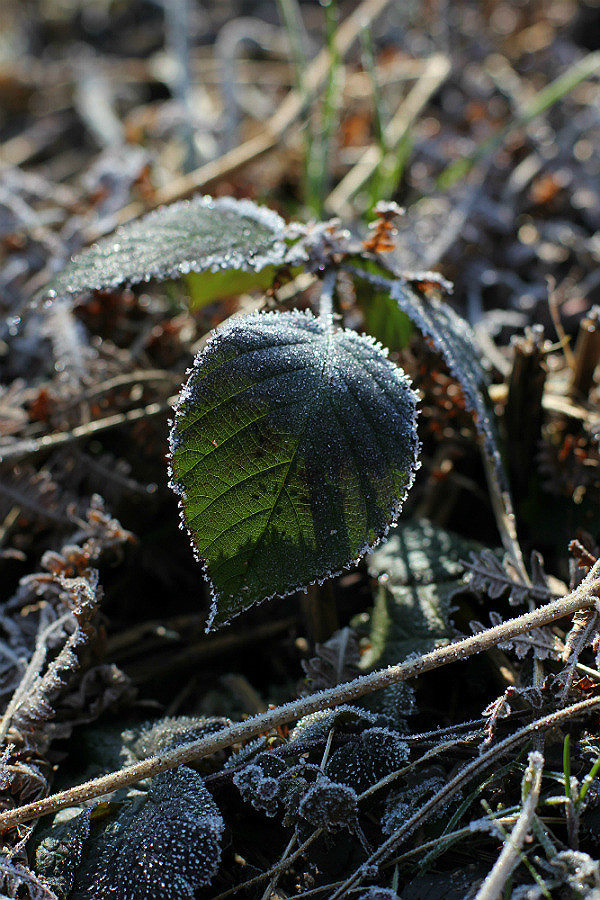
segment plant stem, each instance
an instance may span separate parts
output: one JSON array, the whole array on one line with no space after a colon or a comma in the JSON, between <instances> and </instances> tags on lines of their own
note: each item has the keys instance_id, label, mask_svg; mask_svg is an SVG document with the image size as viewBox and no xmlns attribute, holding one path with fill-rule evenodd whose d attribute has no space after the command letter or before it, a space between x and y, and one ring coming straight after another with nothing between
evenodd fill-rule
<instances>
[{"instance_id":1,"label":"plant stem","mask_svg":"<svg viewBox=\"0 0 600 900\"><path fill-rule=\"evenodd\" d=\"M517 822L505 842L501 853L477 894L476 900L498 900L502 893L505 884L515 868L519 864L521 856L521 849L526 839L532 823L539 797L541 787L544 758L541 753L535 751L529 754L528 766L523 778L523 793L527 792Z\"/></svg>"},{"instance_id":2,"label":"plant stem","mask_svg":"<svg viewBox=\"0 0 600 900\"><path fill-rule=\"evenodd\" d=\"M323 279L321 292L319 302L319 316L331 329L333 312L333 295L337 278L337 270L328 270Z\"/></svg>"},{"instance_id":3,"label":"plant stem","mask_svg":"<svg viewBox=\"0 0 600 900\"><path fill-rule=\"evenodd\" d=\"M358 678L350 682L295 700L242 722L236 723L214 734L46 798L0 814L0 831L42 815L102 796L120 788L208 755L315 712L344 703L350 703L367 694L471 656L533 629L571 615L593 604L600 587L600 561L598 561L577 588L565 596L535 610L433 651L420 657ZM568 708L575 715L600 705L600 697ZM551 716L539 721L539 727L528 726L533 734L551 725L544 724L553 721ZM556 715L565 718L566 709ZM530 733L526 728L517 734Z\"/></svg>"}]
</instances>

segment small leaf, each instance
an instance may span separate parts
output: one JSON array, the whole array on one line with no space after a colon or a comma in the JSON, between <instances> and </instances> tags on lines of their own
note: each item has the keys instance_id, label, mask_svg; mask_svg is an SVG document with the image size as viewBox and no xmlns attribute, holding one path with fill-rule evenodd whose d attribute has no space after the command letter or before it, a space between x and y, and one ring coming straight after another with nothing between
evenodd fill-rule
<instances>
[{"instance_id":1,"label":"small leaf","mask_svg":"<svg viewBox=\"0 0 600 900\"><path fill-rule=\"evenodd\" d=\"M85 841L89 835L90 825L90 809L79 810L70 808L59 812L54 818L51 831L41 840L35 851L35 867L38 875L42 875L60 900L65 900L70 895L81 860Z\"/></svg>"},{"instance_id":2,"label":"small leaf","mask_svg":"<svg viewBox=\"0 0 600 900\"><path fill-rule=\"evenodd\" d=\"M411 319L425 336L432 339L436 348L441 354L452 375L459 381L465 398L465 404L475 415L475 425L483 440L486 453L491 461L498 488L501 493L507 491L507 481L500 453L493 411L487 392L487 376L481 365L480 354L470 327L447 303L432 294L424 295L419 286L428 284L420 274L413 281L403 278L396 280L391 287L390 295Z\"/></svg>"},{"instance_id":3,"label":"small leaf","mask_svg":"<svg viewBox=\"0 0 600 900\"><path fill-rule=\"evenodd\" d=\"M407 743L401 739L398 733L387 728L373 727L364 731L358 741L346 744L333 752L326 766L326 774L334 780L351 786L359 794L392 772L405 766L409 756L409 748Z\"/></svg>"},{"instance_id":4,"label":"small leaf","mask_svg":"<svg viewBox=\"0 0 600 900\"><path fill-rule=\"evenodd\" d=\"M195 272L217 273L231 269L257 273L266 267L283 265L286 257L285 223L276 213L246 200L236 200L227 197L215 199L205 196L159 208L144 217L122 226L112 235L98 242L73 259L66 269L54 278L41 295L49 299L90 290L105 289L157 279L164 280Z\"/></svg>"},{"instance_id":5,"label":"small leaf","mask_svg":"<svg viewBox=\"0 0 600 900\"><path fill-rule=\"evenodd\" d=\"M277 269L274 265L269 265L259 271L250 271L228 270L216 272L191 272L186 278L186 283L189 294L189 305L191 309L198 309L211 303L229 297L238 296L243 293L258 289L265 290L271 286Z\"/></svg>"},{"instance_id":6,"label":"small leaf","mask_svg":"<svg viewBox=\"0 0 600 900\"><path fill-rule=\"evenodd\" d=\"M391 298L388 291L360 290L360 281L357 285L357 302L363 314L364 326L366 332L374 337L390 350L401 350L407 347L414 331L414 326L409 316L399 308L397 301Z\"/></svg>"},{"instance_id":7,"label":"small leaf","mask_svg":"<svg viewBox=\"0 0 600 900\"><path fill-rule=\"evenodd\" d=\"M277 595L285 595L338 573L358 560L382 539L396 519L417 467L416 398L403 374L372 340L351 331L333 331L327 323L298 311L239 317L217 331L197 358L180 398L171 435L171 480L181 499L182 518L212 586L214 603L208 624L225 622L256 602Z\"/></svg>"}]
</instances>

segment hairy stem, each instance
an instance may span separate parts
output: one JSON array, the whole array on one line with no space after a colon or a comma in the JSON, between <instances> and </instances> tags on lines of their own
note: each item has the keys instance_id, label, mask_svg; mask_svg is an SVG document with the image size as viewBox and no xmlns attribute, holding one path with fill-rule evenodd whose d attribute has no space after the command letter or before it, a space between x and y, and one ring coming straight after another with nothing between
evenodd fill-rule
<instances>
[{"instance_id":1,"label":"hairy stem","mask_svg":"<svg viewBox=\"0 0 600 900\"><path fill-rule=\"evenodd\" d=\"M477 894L476 900L498 900L502 893L506 882L520 861L521 855L521 849L527 837L533 821L541 787L544 758L541 753L535 751L529 754L528 765L523 780L523 793L526 794L517 822L505 842L501 853Z\"/></svg>"},{"instance_id":2,"label":"hairy stem","mask_svg":"<svg viewBox=\"0 0 600 900\"><path fill-rule=\"evenodd\" d=\"M295 700L242 722L236 723L214 734L41 800L0 814L0 830L4 830L17 824L105 794L210 754L317 711L352 702L364 695L474 655L535 628L568 616L591 605L600 587L600 560L593 567L580 585L567 595L533 611L490 628L483 632L439 648L418 658L358 678L350 682ZM580 704L581 710L592 708L588 706Z\"/></svg>"}]
</instances>

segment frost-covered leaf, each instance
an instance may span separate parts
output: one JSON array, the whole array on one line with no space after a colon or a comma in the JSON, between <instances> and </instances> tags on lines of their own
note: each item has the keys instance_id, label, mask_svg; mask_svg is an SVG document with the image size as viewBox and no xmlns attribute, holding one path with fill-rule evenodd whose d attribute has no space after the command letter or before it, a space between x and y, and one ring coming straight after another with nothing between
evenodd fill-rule
<instances>
[{"instance_id":1,"label":"frost-covered leaf","mask_svg":"<svg viewBox=\"0 0 600 900\"><path fill-rule=\"evenodd\" d=\"M390 794L386 802L386 807L381 819L382 830L386 834L391 834L403 826L424 803L443 789L447 782L447 776L437 766L430 769L420 770L418 779L407 778L407 786ZM446 800L439 804L435 815L436 819L444 812L450 801Z\"/></svg>"},{"instance_id":2,"label":"frost-covered leaf","mask_svg":"<svg viewBox=\"0 0 600 900\"><path fill-rule=\"evenodd\" d=\"M381 722L381 717L367 710L348 705L341 705L333 709L321 710L303 717L291 732L290 742L299 741L314 740L326 737L331 729L346 731L359 731Z\"/></svg>"},{"instance_id":3,"label":"frost-covered leaf","mask_svg":"<svg viewBox=\"0 0 600 900\"><path fill-rule=\"evenodd\" d=\"M455 634L449 623L452 596L463 583L464 564L459 560L476 545L423 521L402 523L386 544L376 550L369 560L369 572L380 583L370 623L370 646L360 662L363 668L397 663L414 653L422 654L450 640Z\"/></svg>"},{"instance_id":4,"label":"frost-covered leaf","mask_svg":"<svg viewBox=\"0 0 600 900\"><path fill-rule=\"evenodd\" d=\"M358 815L357 793L352 787L334 782L327 777L320 777L305 793L298 806L298 812L300 816L316 827L332 830L342 827L353 827L357 823Z\"/></svg>"},{"instance_id":5,"label":"frost-covered leaf","mask_svg":"<svg viewBox=\"0 0 600 900\"><path fill-rule=\"evenodd\" d=\"M471 561L464 564L470 575L469 588L495 601L507 593L511 605L523 604L529 597L538 603L548 602L552 597L552 593L548 586L540 554L532 551L531 560L531 583L526 582L507 554L501 563L494 551L485 549L478 553L470 552Z\"/></svg>"},{"instance_id":6,"label":"frost-covered leaf","mask_svg":"<svg viewBox=\"0 0 600 900\"><path fill-rule=\"evenodd\" d=\"M97 900L130 900L137 897L147 900L192 900L198 888L210 883L220 865L221 839L224 823L216 804L205 787L201 776L192 769L183 766L155 777L146 799L126 804L116 820L108 826L101 840L102 849L86 877L75 888L72 900L83 900L92 896Z\"/></svg>"},{"instance_id":7,"label":"frost-covered leaf","mask_svg":"<svg viewBox=\"0 0 600 900\"><path fill-rule=\"evenodd\" d=\"M323 643L317 643L315 647L317 655L310 659L300 661L306 675L305 693L314 692L332 687L355 678L359 674L360 652L357 634L350 628L346 627L335 632L330 639Z\"/></svg>"},{"instance_id":8,"label":"frost-covered leaf","mask_svg":"<svg viewBox=\"0 0 600 900\"><path fill-rule=\"evenodd\" d=\"M257 273L268 266L280 266L285 262L287 249L284 239L285 222L275 213L250 201L198 196L191 200L160 208L139 219L121 226L114 234L101 240L74 258L66 268L52 280L42 294L49 299L96 289L105 289L157 279L164 280L195 272L207 272L207 283L211 274L233 269ZM210 293L208 282L205 290Z\"/></svg>"},{"instance_id":9,"label":"frost-covered leaf","mask_svg":"<svg viewBox=\"0 0 600 900\"><path fill-rule=\"evenodd\" d=\"M286 773L288 768L285 762L272 754L260 753L255 758L253 762L236 772L233 777L233 781L244 799L252 804L255 808L263 811L269 816L274 816L278 809L278 800L281 796L281 787L280 778Z\"/></svg>"},{"instance_id":10,"label":"frost-covered leaf","mask_svg":"<svg viewBox=\"0 0 600 900\"><path fill-rule=\"evenodd\" d=\"M44 876L59 900L66 900L73 887L77 871L81 861L84 844L89 834L90 826L90 809L81 810L70 808L60 811L54 818L52 829L37 846L35 856L35 867L38 874Z\"/></svg>"},{"instance_id":11,"label":"frost-covered leaf","mask_svg":"<svg viewBox=\"0 0 600 900\"><path fill-rule=\"evenodd\" d=\"M371 339L346 330L332 330L326 322L298 311L239 317L217 331L197 358L179 401L171 434L172 484L181 497L182 516L212 587L213 603L209 623L222 624L254 603L275 595L285 595L331 576L354 563L383 538L397 518L417 467L416 398L403 374Z\"/></svg>"},{"instance_id":12,"label":"frost-covered leaf","mask_svg":"<svg viewBox=\"0 0 600 900\"><path fill-rule=\"evenodd\" d=\"M557 659L559 655L559 642L550 627L537 627L523 634L515 636L508 641L498 642L497 646L501 649L507 651L514 651L518 659L523 659L530 651L536 659ZM491 627L499 626L503 620L501 615L493 610L489 612ZM483 633L487 628L478 621L471 621L470 625L473 633Z\"/></svg>"},{"instance_id":13,"label":"frost-covered leaf","mask_svg":"<svg viewBox=\"0 0 600 900\"><path fill-rule=\"evenodd\" d=\"M125 731L122 737L132 761L147 759L151 756L158 755L186 743L198 740L231 725L231 720L225 717L216 717L176 716L178 717L165 717L151 723L147 723L135 729Z\"/></svg>"},{"instance_id":14,"label":"frost-covered leaf","mask_svg":"<svg viewBox=\"0 0 600 900\"><path fill-rule=\"evenodd\" d=\"M392 772L401 768L405 765L409 755L409 745L396 733L387 728L373 727L363 732L358 741L346 744L334 751L327 764L326 773L329 777L350 786L359 794Z\"/></svg>"},{"instance_id":15,"label":"frost-covered leaf","mask_svg":"<svg viewBox=\"0 0 600 900\"><path fill-rule=\"evenodd\" d=\"M194 898L196 888L209 883L219 865L223 820L199 772L183 766L143 782L120 789L98 806L82 805L58 812L51 820L44 819L36 832L35 866L38 874L47 877L57 895L72 900L145 898L159 900ZM70 780L59 787L78 784L107 771L117 769L219 729L229 720L218 717L180 717L163 719L120 733L112 727L85 729L76 739L68 769Z\"/></svg>"},{"instance_id":16,"label":"frost-covered leaf","mask_svg":"<svg viewBox=\"0 0 600 900\"><path fill-rule=\"evenodd\" d=\"M371 886L359 896L358 900L400 900L397 893L393 890L389 888L384 888L373 886Z\"/></svg>"},{"instance_id":17,"label":"frost-covered leaf","mask_svg":"<svg viewBox=\"0 0 600 900\"><path fill-rule=\"evenodd\" d=\"M390 292L391 296L425 336L431 338L452 374L459 382L463 391L466 406L475 414L475 424L479 433L483 438L486 452L493 464L493 470L500 491L506 491L507 487L505 472L500 454L493 410L487 391L487 377L481 365L481 354L477 346L471 329L467 322L455 313L453 309L441 299L433 295L426 295L418 289L419 282L400 279L394 282Z\"/></svg>"}]
</instances>

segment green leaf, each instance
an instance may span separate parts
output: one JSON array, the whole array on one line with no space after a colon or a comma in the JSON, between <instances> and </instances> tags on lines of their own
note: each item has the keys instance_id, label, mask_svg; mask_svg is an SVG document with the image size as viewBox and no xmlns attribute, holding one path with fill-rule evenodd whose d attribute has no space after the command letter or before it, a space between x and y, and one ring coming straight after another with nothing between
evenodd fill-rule
<instances>
[{"instance_id":1,"label":"green leaf","mask_svg":"<svg viewBox=\"0 0 600 900\"><path fill-rule=\"evenodd\" d=\"M398 351L406 348L414 331L414 326L409 316L399 308L397 301L391 298L388 291L360 290L360 281L357 285L357 302L363 314L365 331L374 337L390 350Z\"/></svg>"},{"instance_id":2,"label":"green leaf","mask_svg":"<svg viewBox=\"0 0 600 900\"><path fill-rule=\"evenodd\" d=\"M277 214L248 200L236 200L227 197L215 199L205 196L159 208L142 218L126 224L76 257L44 290L42 296L50 299L89 290L115 288L124 284L133 284L154 279L165 280L196 272L218 273L224 270L259 272L266 267L282 265L286 258L285 223Z\"/></svg>"},{"instance_id":3,"label":"green leaf","mask_svg":"<svg viewBox=\"0 0 600 900\"><path fill-rule=\"evenodd\" d=\"M409 279L400 278L391 285L391 296L425 336L432 339L436 348L442 356L451 373L460 383L463 393L466 407L474 413L477 431L483 439L484 449L492 465L492 470L500 493L508 491L507 480L500 452L494 412L488 393L488 377L481 364L481 354L469 324L454 311L451 306L436 296L428 296L418 288L419 279L412 283Z\"/></svg>"},{"instance_id":4,"label":"green leaf","mask_svg":"<svg viewBox=\"0 0 600 900\"><path fill-rule=\"evenodd\" d=\"M216 331L197 358L179 401L171 434L171 470L173 487L180 494L182 517L212 587L213 605L208 623L224 623L254 603L276 595L283 596L338 573L355 562L380 541L397 518L417 467L416 398L402 372L388 360L373 340L349 331L334 331L327 322L297 311L240 317Z\"/></svg>"},{"instance_id":5,"label":"green leaf","mask_svg":"<svg viewBox=\"0 0 600 900\"><path fill-rule=\"evenodd\" d=\"M375 551L369 561L369 572L380 583L370 623L370 647L361 659L361 668L368 669L401 662L412 653L423 654L450 640L456 634L449 623L450 599L463 584L465 565L459 561L478 545L423 521L403 523L385 545Z\"/></svg>"},{"instance_id":6,"label":"green leaf","mask_svg":"<svg viewBox=\"0 0 600 900\"><path fill-rule=\"evenodd\" d=\"M189 305L191 309L197 309L224 298L236 296L257 289L265 290L272 285L277 268L270 265L257 272L253 271L241 271L199 272L191 272L186 278L186 282L189 293Z\"/></svg>"}]
</instances>

